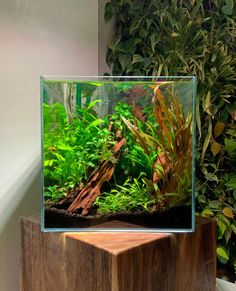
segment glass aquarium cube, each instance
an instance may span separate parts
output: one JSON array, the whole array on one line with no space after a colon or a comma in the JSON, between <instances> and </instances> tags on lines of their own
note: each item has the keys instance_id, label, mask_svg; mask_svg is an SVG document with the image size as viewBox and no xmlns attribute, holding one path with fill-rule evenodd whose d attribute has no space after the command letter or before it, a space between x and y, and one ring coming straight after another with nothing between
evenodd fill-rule
<instances>
[{"instance_id":1,"label":"glass aquarium cube","mask_svg":"<svg viewBox=\"0 0 236 291\"><path fill-rule=\"evenodd\" d=\"M42 231L105 231L190 232L194 230L195 223L194 216L195 177L194 162L195 134L195 109L196 81L195 77L107 77L41 77L42 139L42 175L43 179L42 200Z\"/></svg>"}]
</instances>

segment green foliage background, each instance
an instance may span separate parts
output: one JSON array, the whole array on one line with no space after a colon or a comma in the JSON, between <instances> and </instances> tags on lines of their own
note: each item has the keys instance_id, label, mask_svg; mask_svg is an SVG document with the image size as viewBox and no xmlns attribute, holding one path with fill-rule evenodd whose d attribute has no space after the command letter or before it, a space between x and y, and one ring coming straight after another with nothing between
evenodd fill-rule
<instances>
[{"instance_id":1,"label":"green foliage background","mask_svg":"<svg viewBox=\"0 0 236 291\"><path fill-rule=\"evenodd\" d=\"M197 123L198 128L197 157L197 167L196 171L197 177L196 208L197 213L204 216L215 217L218 226L217 233L218 239L217 254L220 263L234 265L236 272L236 130L236 51L236 4L234 0L152 0L148 1L136 0L112 0L105 5L105 18L108 22L114 15L115 19L115 34L108 47L106 59L112 70L113 75L197 75L198 81Z\"/></svg>"}]
</instances>

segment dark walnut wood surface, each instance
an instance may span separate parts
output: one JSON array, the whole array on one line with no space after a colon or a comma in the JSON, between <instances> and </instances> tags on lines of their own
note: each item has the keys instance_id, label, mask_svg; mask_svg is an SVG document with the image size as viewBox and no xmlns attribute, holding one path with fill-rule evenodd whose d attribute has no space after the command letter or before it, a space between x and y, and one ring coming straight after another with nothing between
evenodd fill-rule
<instances>
[{"instance_id":1,"label":"dark walnut wood surface","mask_svg":"<svg viewBox=\"0 0 236 291\"><path fill-rule=\"evenodd\" d=\"M140 291L214 291L216 284L216 265L215 246L216 242L215 227L215 222L204 218L197 218L197 227L195 233L181 233L177 234L161 233L90 233L86 232L76 233L41 233L39 219L35 218L23 218L21 222L21 291ZM116 221L111 223L121 223Z\"/></svg>"}]
</instances>

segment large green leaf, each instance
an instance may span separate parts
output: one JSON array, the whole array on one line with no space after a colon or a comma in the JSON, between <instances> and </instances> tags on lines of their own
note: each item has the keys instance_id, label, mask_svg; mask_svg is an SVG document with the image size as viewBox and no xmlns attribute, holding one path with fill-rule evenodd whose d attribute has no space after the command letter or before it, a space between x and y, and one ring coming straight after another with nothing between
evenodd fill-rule
<instances>
[{"instance_id":1,"label":"large green leaf","mask_svg":"<svg viewBox=\"0 0 236 291\"><path fill-rule=\"evenodd\" d=\"M228 253L225 247L221 246L218 246L216 251L217 251L218 258L219 258L222 263L226 263L229 259Z\"/></svg>"},{"instance_id":2,"label":"large green leaf","mask_svg":"<svg viewBox=\"0 0 236 291\"><path fill-rule=\"evenodd\" d=\"M232 153L232 152L236 151L236 140L226 138L224 141L225 145L225 149L228 153Z\"/></svg>"},{"instance_id":3,"label":"large green leaf","mask_svg":"<svg viewBox=\"0 0 236 291\"><path fill-rule=\"evenodd\" d=\"M231 15L233 12L234 4L234 0L225 0L225 4L224 7L223 5L221 9L222 11L225 15Z\"/></svg>"},{"instance_id":4,"label":"large green leaf","mask_svg":"<svg viewBox=\"0 0 236 291\"><path fill-rule=\"evenodd\" d=\"M226 183L225 184L226 186L232 189L236 189L236 176L234 176L230 178L230 180Z\"/></svg>"},{"instance_id":5,"label":"large green leaf","mask_svg":"<svg viewBox=\"0 0 236 291\"><path fill-rule=\"evenodd\" d=\"M105 10L104 17L107 23L112 17L113 15L112 7L112 4L109 2L107 2L105 6Z\"/></svg>"}]
</instances>

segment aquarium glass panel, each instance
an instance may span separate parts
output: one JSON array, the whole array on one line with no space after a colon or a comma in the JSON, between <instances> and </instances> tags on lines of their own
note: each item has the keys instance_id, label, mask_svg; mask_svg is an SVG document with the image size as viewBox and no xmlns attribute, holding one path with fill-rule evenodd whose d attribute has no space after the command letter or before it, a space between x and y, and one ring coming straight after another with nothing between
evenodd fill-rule
<instances>
[{"instance_id":1,"label":"aquarium glass panel","mask_svg":"<svg viewBox=\"0 0 236 291\"><path fill-rule=\"evenodd\" d=\"M194 164L195 132L195 107L196 77L109 77L41 77L42 141L42 231L104 231L190 232L194 230L195 168Z\"/></svg>"}]
</instances>

